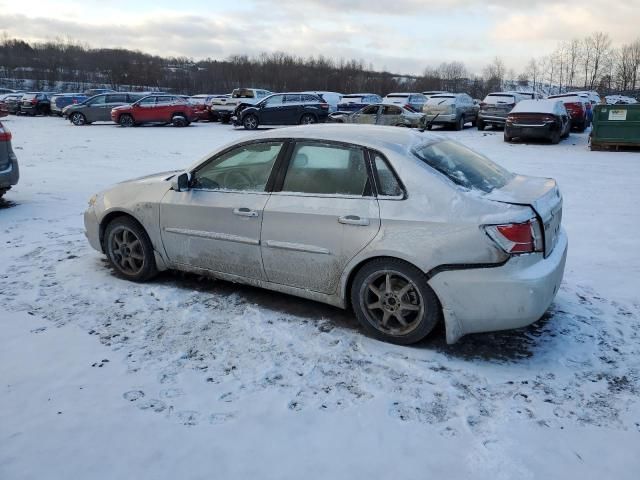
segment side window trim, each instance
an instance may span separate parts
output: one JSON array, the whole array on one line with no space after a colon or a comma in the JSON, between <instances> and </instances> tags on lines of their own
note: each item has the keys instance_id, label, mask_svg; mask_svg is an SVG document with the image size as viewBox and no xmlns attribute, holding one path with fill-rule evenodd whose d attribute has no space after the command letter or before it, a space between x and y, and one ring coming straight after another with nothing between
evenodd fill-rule
<instances>
[{"instance_id":1,"label":"side window trim","mask_svg":"<svg viewBox=\"0 0 640 480\"><path fill-rule=\"evenodd\" d=\"M368 162L374 181L373 183L374 187L374 194L378 199L391 200L406 200L408 196L407 191L394 168L385 156L379 151L370 149L366 149L366 154L368 158ZM402 191L401 195L394 196L384 195L380 194L378 186L381 184L375 164L375 159L377 155L384 163L395 179L396 182Z\"/></svg>"}]
</instances>

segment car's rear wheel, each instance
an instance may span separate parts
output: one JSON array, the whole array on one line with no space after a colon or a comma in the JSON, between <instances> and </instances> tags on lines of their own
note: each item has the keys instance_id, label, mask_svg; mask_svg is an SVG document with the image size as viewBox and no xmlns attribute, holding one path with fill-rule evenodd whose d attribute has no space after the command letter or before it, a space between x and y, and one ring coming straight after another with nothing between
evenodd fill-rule
<instances>
[{"instance_id":1,"label":"car's rear wheel","mask_svg":"<svg viewBox=\"0 0 640 480\"><path fill-rule=\"evenodd\" d=\"M317 120L315 116L311 114L305 114L301 117L300 122L300 124L306 125L307 124L312 124L317 123Z\"/></svg>"},{"instance_id":2,"label":"car's rear wheel","mask_svg":"<svg viewBox=\"0 0 640 480\"><path fill-rule=\"evenodd\" d=\"M433 290L428 286L426 275L415 267L401 260L389 258L373 260L362 267L355 276L351 290L351 303L357 318L367 333L379 339L395 344L411 344L419 341L429 334L441 318L441 310L439 302Z\"/></svg>"},{"instance_id":3,"label":"car's rear wheel","mask_svg":"<svg viewBox=\"0 0 640 480\"><path fill-rule=\"evenodd\" d=\"M465 121L464 116L460 116L457 120L455 125L454 127L456 131L460 131L464 129Z\"/></svg>"},{"instance_id":4,"label":"car's rear wheel","mask_svg":"<svg viewBox=\"0 0 640 480\"><path fill-rule=\"evenodd\" d=\"M189 123L186 118L182 115L177 114L172 117L172 122L173 126L178 127L184 127L188 126Z\"/></svg>"},{"instance_id":5,"label":"car's rear wheel","mask_svg":"<svg viewBox=\"0 0 640 480\"><path fill-rule=\"evenodd\" d=\"M550 140L552 144L557 144L560 142L561 138L561 134L560 130L556 130L558 131L553 132Z\"/></svg>"},{"instance_id":6,"label":"car's rear wheel","mask_svg":"<svg viewBox=\"0 0 640 480\"><path fill-rule=\"evenodd\" d=\"M86 124L86 118L83 113L75 112L71 114L70 119L70 120L72 124L77 126L81 126Z\"/></svg>"},{"instance_id":7,"label":"car's rear wheel","mask_svg":"<svg viewBox=\"0 0 640 480\"><path fill-rule=\"evenodd\" d=\"M141 282L148 280L158 273L153 249L150 239L142 226L132 218L125 216L120 216L111 221L106 228L104 245L109 262L118 276L129 280Z\"/></svg>"},{"instance_id":8,"label":"car's rear wheel","mask_svg":"<svg viewBox=\"0 0 640 480\"><path fill-rule=\"evenodd\" d=\"M253 114L249 114L244 117L243 121L243 125L245 129L250 130L254 130L258 128L259 122L257 116Z\"/></svg>"},{"instance_id":9,"label":"car's rear wheel","mask_svg":"<svg viewBox=\"0 0 640 480\"><path fill-rule=\"evenodd\" d=\"M131 127L135 125L135 124L134 120L132 116L128 114L124 114L120 116L119 121L120 126L125 127Z\"/></svg>"}]
</instances>

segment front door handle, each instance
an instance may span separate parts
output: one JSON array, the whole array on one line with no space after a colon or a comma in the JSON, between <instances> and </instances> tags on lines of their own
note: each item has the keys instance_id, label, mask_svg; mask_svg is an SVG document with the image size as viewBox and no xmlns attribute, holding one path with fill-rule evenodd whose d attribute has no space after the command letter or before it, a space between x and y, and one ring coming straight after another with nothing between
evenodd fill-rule
<instances>
[{"instance_id":1,"label":"front door handle","mask_svg":"<svg viewBox=\"0 0 640 480\"><path fill-rule=\"evenodd\" d=\"M363 226L367 226L370 222L368 218L362 218L358 216L354 215L347 215L338 217L339 223L352 225Z\"/></svg>"},{"instance_id":2,"label":"front door handle","mask_svg":"<svg viewBox=\"0 0 640 480\"><path fill-rule=\"evenodd\" d=\"M235 208L233 211L234 214L239 216L250 217L258 217L258 212L245 207L240 207L242 208Z\"/></svg>"}]
</instances>

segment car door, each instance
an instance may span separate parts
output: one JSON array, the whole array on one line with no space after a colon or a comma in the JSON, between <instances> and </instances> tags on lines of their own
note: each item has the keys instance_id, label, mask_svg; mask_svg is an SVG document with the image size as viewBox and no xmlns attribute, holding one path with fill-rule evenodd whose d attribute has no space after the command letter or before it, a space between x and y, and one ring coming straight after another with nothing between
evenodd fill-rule
<instances>
[{"instance_id":1,"label":"car door","mask_svg":"<svg viewBox=\"0 0 640 480\"><path fill-rule=\"evenodd\" d=\"M147 96L142 99L138 102L132 105L132 113L135 121L141 123L146 122L153 121L156 98L155 96Z\"/></svg>"},{"instance_id":2,"label":"car door","mask_svg":"<svg viewBox=\"0 0 640 480\"><path fill-rule=\"evenodd\" d=\"M263 217L263 211L269 195L266 187L274 165L283 148L284 141L263 140L234 147L213 157L192 172L189 190L180 192L171 190L163 197L160 207L161 234L166 254L171 263L255 279L264 279L260 247L260 234Z\"/></svg>"},{"instance_id":3,"label":"car door","mask_svg":"<svg viewBox=\"0 0 640 480\"><path fill-rule=\"evenodd\" d=\"M295 125L299 123L304 108L303 101L303 96L299 94L286 94L284 97L283 105L280 110L278 118L279 125Z\"/></svg>"},{"instance_id":4,"label":"car door","mask_svg":"<svg viewBox=\"0 0 640 480\"><path fill-rule=\"evenodd\" d=\"M106 108L106 95L99 95L94 97L88 102L87 107L84 112L88 122L103 121L112 121L110 116L111 110Z\"/></svg>"},{"instance_id":5,"label":"car door","mask_svg":"<svg viewBox=\"0 0 640 480\"><path fill-rule=\"evenodd\" d=\"M283 179L275 185L264 210L261 240L262 259L268 281L275 283L327 294L335 293L341 276L348 262L374 238L380 227L378 202L372 194L370 173L366 163L364 150L359 147L323 141L302 140L295 143Z\"/></svg>"},{"instance_id":6,"label":"car door","mask_svg":"<svg viewBox=\"0 0 640 480\"><path fill-rule=\"evenodd\" d=\"M113 108L127 104L127 95L124 93L120 94L109 94L105 96L105 104L106 108L104 110L108 118L103 121L110 121L111 117L110 115Z\"/></svg>"},{"instance_id":7,"label":"car door","mask_svg":"<svg viewBox=\"0 0 640 480\"><path fill-rule=\"evenodd\" d=\"M378 119L378 113L381 106L379 105L370 105L353 114L351 119L351 123L365 124L369 124L373 125L377 123Z\"/></svg>"},{"instance_id":8,"label":"car door","mask_svg":"<svg viewBox=\"0 0 640 480\"><path fill-rule=\"evenodd\" d=\"M383 105L381 113L378 117L377 124L381 125L390 126L395 126L400 124L404 124L402 116L402 108L398 106L392 105Z\"/></svg>"},{"instance_id":9,"label":"car door","mask_svg":"<svg viewBox=\"0 0 640 480\"><path fill-rule=\"evenodd\" d=\"M270 125L277 125L281 115L281 109L284 108L283 101L284 103L284 95L272 95L264 100L259 107L259 120L261 124Z\"/></svg>"}]
</instances>

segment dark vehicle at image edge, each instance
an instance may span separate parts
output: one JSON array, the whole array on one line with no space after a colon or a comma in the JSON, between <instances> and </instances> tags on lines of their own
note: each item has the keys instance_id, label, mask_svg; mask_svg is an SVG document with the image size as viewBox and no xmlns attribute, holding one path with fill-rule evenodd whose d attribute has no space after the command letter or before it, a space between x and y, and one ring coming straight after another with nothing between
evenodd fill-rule
<instances>
[{"instance_id":1,"label":"dark vehicle at image edge","mask_svg":"<svg viewBox=\"0 0 640 480\"><path fill-rule=\"evenodd\" d=\"M19 179L19 171L17 159L12 149L11 142L12 135L10 131L4 127L0 121L0 198L13 186L17 184Z\"/></svg>"},{"instance_id":2,"label":"dark vehicle at image edge","mask_svg":"<svg viewBox=\"0 0 640 480\"><path fill-rule=\"evenodd\" d=\"M321 123L326 122L329 112L329 104L316 95L303 93L282 93L272 95L253 106L239 106L234 113L233 120L236 127L241 125L248 130L254 130L261 125L291 125Z\"/></svg>"}]
</instances>

